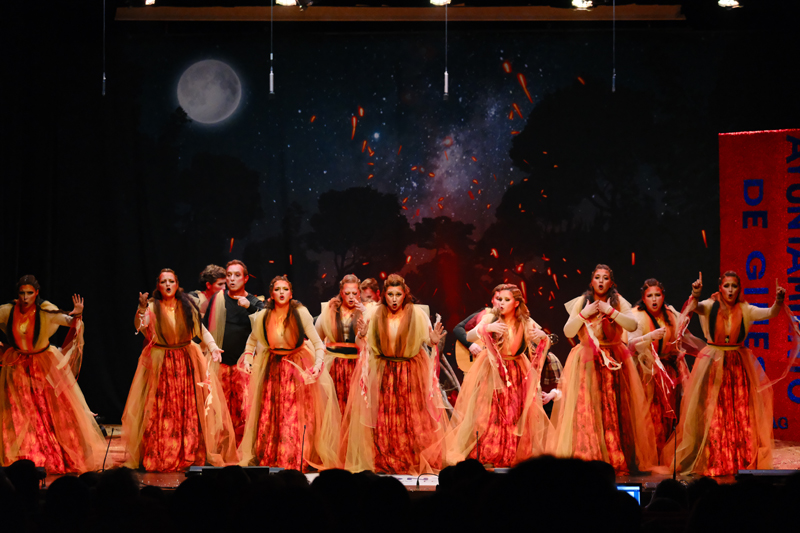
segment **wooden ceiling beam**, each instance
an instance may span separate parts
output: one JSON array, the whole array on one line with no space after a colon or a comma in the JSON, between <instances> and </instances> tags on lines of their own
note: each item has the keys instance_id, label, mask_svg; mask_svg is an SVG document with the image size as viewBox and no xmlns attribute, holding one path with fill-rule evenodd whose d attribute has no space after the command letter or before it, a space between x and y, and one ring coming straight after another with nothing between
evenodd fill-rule
<instances>
[{"instance_id":1,"label":"wooden ceiling beam","mask_svg":"<svg viewBox=\"0 0 800 533\"><path fill-rule=\"evenodd\" d=\"M304 11L296 7L275 6L273 18L276 22L437 22L444 21L444 9L431 7L402 8L398 7L339 7L311 6ZM448 8L448 22L509 22L513 21L548 22L587 22L612 20L612 6L600 6L586 11L542 6L519 6L477 7L455 6ZM143 7L116 8L116 21L195 21L199 22L222 21L226 22L245 21L256 21L261 22L270 20L270 6L230 7L198 7L194 8L147 6ZM616 6L616 21L685 21L680 5L633 5Z\"/></svg>"}]
</instances>

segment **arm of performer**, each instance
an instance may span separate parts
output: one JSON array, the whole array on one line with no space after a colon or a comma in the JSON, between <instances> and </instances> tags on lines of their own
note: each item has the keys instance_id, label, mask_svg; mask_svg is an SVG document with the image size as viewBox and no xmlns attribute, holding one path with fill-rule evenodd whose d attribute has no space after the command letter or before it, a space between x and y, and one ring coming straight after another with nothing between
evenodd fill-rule
<instances>
[{"instance_id":1,"label":"arm of performer","mask_svg":"<svg viewBox=\"0 0 800 533\"><path fill-rule=\"evenodd\" d=\"M532 341L534 345L538 346L539 342L547 337L546 332L542 329L540 325L533 320L534 319L529 318L526 326L526 330L527 338Z\"/></svg>"},{"instance_id":2,"label":"arm of performer","mask_svg":"<svg viewBox=\"0 0 800 533\"><path fill-rule=\"evenodd\" d=\"M313 343L315 354L315 364L312 371L315 376L320 373L324 361L325 347L314 325L313 318L305 307L299 307L297 310L300 318L302 326L307 337Z\"/></svg>"},{"instance_id":3,"label":"arm of performer","mask_svg":"<svg viewBox=\"0 0 800 533\"><path fill-rule=\"evenodd\" d=\"M570 313L570 317L564 327L564 333L567 338L572 338L576 336L583 325L585 320L590 320L598 311L598 302L587 303L586 298L580 298L576 303L574 308Z\"/></svg>"},{"instance_id":4,"label":"arm of performer","mask_svg":"<svg viewBox=\"0 0 800 533\"><path fill-rule=\"evenodd\" d=\"M76 317L81 317L84 307L84 300L80 295L74 294L72 298L73 304L73 310L67 314L59 313L52 316L52 319L56 324L64 326L71 326Z\"/></svg>"},{"instance_id":5,"label":"arm of performer","mask_svg":"<svg viewBox=\"0 0 800 533\"><path fill-rule=\"evenodd\" d=\"M464 346L468 348L473 355L477 355L484 349L479 345L473 342L470 342L467 338L466 324L473 319L483 311L479 311L474 313L455 326L453 332L457 340Z\"/></svg>"},{"instance_id":6,"label":"arm of performer","mask_svg":"<svg viewBox=\"0 0 800 533\"><path fill-rule=\"evenodd\" d=\"M438 346L441 340L445 334L444 327L440 319L441 319L440 315L436 314L437 319L433 327L429 326L429 344L434 347Z\"/></svg>"},{"instance_id":7,"label":"arm of performer","mask_svg":"<svg viewBox=\"0 0 800 533\"><path fill-rule=\"evenodd\" d=\"M323 315L321 312L314 325L318 335L323 342L324 344L325 337L322 325Z\"/></svg>"},{"instance_id":8,"label":"arm of performer","mask_svg":"<svg viewBox=\"0 0 800 533\"><path fill-rule=\"evenodd\" d=\"M255 334L251 332L247 340L246 345L244 351L242 355L243 360L242 362L245 372L251 373L253 364L255 351L257 346L257 340Z\"/></svg>"},{"instance_id":9,"label":"arm of performer","mask_svg":"<svg viewBox=\"0 0 800 533\"><path fill-rule=\"evenodd\" d=\"M666 333L666 329L663 327L656 329L646 334L642 334L641 326L636 329L629 338L628 347L633 351L637 353L646 352L649 344L655 341L662 339Z\"/></svg>"},{"instance_id":10,"label":"arm of performer","mask_svg":"<svg viewBox=\"0 0 800 533\"><path fill-rule=\"evenodd\" d=\"M491 313L487 312L481 319L481 321L471 330L467 334L467 340L472 343L479 341L479 335L478 330L481 325L486 325L486 330L492 333L504 334L507 330L507 326L503 323L499 321L495 321L495 316Z\"/></svg>"},{"instance_id":11,"label":"arm of performer","mask_svg":"<svg viewBox=\"0 0 800 533\"><path fill-rule=\"evenodd\" d=\"M750 316L755 321L765 320L776 317L779 314L784 302L785 296L785 289L779 285L777 278L776 280L776 298L773 304L770 308L761 308L750 305Z\"/></svg>"},{"instance_id":12,"label":"arm of performer","mask_svg":"<svg viewBox=\"0 0 800 533\"><path fill-rule=\"evenodd\" d=\"M692 285L691 297L689 299L684 305L682 312L690 317L692 312L702 315L707 315L714 303L710 300L701 301L700 298L702 291L702 272L699 272L699 277Z\"/></svg>"},{"instance_id":13,"label":"arm of performer","mask_svg":"<svg viewBox=\"0 0 800 533\"><path fill-rule=\"evenodd\" d=\"M216 344L213 337L203 324L201 325L202 331L202 343L211 354L213 361L219 362L222 360L221 355L224 352Z\"/></svg>"},{"instance_id":14,"label":"arm of performer","mask_svg":"<svg viewBox=\"0 0 800 533\"><path fill-rule=\"evenodd\" d=\"M134 326L137 331L143 330L142 329L147 326L145 318L147 312L148 304L148 299L149 293L145 292L146 293L139 293L139 303L138 307L137 312L134 318Z\"/></svg>"},{"instance_id":15,"label":"arm of performer","mask_svg":"<svg viewBox=\"0 0 800 533\"><path fill-rule=\"evenodd\" d=\"M614 321L627 331L632 332L636 330L637 324L635 318L624 312L619 311L606 302L599 300L597 302L599 311Z\"/></svg>"}]
</instances>

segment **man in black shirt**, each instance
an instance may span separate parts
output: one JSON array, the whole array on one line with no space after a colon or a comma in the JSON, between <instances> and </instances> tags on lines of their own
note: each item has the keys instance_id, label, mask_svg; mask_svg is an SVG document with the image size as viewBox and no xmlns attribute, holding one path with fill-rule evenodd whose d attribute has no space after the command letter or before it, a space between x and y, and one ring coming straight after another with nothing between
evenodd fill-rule
<instances>
[{"instance_id":1,"label":"man in black shirt","mask_svg":"<svg viewBox=\"0 0 800 533\"><path fill-rule=\"evenodd\" d=\"M249 375L235 367L244 350L251 331L250 316L265 306L263 302L245 290L245 286L249 278L247 267L240 260L232 260L226 266L226 277L227 289L217 293L210 299L203 322L223 352L221 361L215 370L222 385L235 430L238 447L243 435L246 414L242 408L249 382ZM212 363L212 368L218 365Z\"/></svg>"}]
</instances>

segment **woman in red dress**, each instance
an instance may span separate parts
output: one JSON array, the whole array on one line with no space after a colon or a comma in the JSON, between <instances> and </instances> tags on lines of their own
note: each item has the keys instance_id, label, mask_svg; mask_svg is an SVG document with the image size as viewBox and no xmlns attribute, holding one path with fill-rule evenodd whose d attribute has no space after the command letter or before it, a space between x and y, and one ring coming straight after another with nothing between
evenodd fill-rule
<instances>
[{"instance_id":1,"label":"woman in red dress","mask_svg":"<svg viewBox=\"0 0 800 533\"><path fill-rule=\"evenodd\" d=\"M689 379L689 371L684 358L685 354L683 343L678 341L678 336L682 329L682 315L671 306L665 304L665 289L658 280L653 278L646 280L641 290L642 298L633 309L633 316L637 323L637 330L629 335L628 347L635 356L647 403L654 428L658 457L671 436L680 412L680 403L683 392L683 384Z\"/></svg>"},{"instance_id":2,"label":"woman in red dress","mask_svg":"<svg viewBox=\"0 0 800 533\"><path fill-rule=\"evenodd\" d=\"M709 342L696 359L681 406L681 416L677 432L677 470L686 474L693 473L710 476L733 475L740 469L768 469L772 467L773 436L772 390L762 369L752 352L743 345L748 332L754 322L774 318L779 314L786 291L776 283L776 300L771 308L760 308L749 304L742 299L740 278L735 272L727 271L719 280L719 290L703 301L698 301L702 288L702 276L693 285L692 294L683 314L693 311L699 315L703 332ZM672 461L670 445L665 447L665 457Z\"/></svg>"},{"instance_id":3,"label":"woman in red dress","mask_svg":"<svg viewBox=\"0 0 800 533\"><path fill-rule=\"evenodd\" d=\"M29 459L49 473L84 472L102 468L105 440L87 405L73 373L79 369L83 345L83 326L82 322L83 300L78 294L73 296L74 309L70 312L62 311L49 302L39 299L39 284L33 275L25 275L17 283L18 299L14 302L0 306L0 327L5 334L9 345L0 350L0 442L0 466L7 466L19 459ZM70 330L62 349L51 346L49 340L60 326L68 326Z\"/></svg>"},{"instance_id":4,"label":"woman in red dress","mask_svg":"<svg viewBox=\"0 0 800 533\"><path fill-rule=\"evenodd\" d=\"M278 276L271 280L266 308L251 316L252 331L241 362L251 375L244 436L240 448L242 465L271 466L299 470L336 468L340 466L338 448L341 417L332 381L328 372L324 367L324 346L314 326L312 317L306 307L292 297L292 287L286 276Z\"/></svg>"},{"instance_id":5,"label":"woman in red dress","mask_svg":"<svg viewBox=\"0 0 800 533\"><path fill-rule=\"evenodd\" d=\"M443 334L443 325L439 322L432 328L428 315L421 306L413 303L413 298L402 277L392 273L385 282L381 303L375 310L368 323L361 326L359 334L366 342L366 348L356 370L359 390L351 392L345 414L343 442L345 468L355 472L367 470L385 473L405 473L415 475L440 471L444 464L444 440L447 418L433 364L435 358L430 355L424 346L437 347Z\"/></svg>"},{"instance_id":6,"label":"woman in red dress","mask_svg":"<svg viewBox=\"0 0 800 533\"><path fill-rule=\"evenodd\" d=\"M496 306L484 315L476 327L467 333L467 341L487 346L479 354L466 376L457 400L451 421L453 426L447 437L448 463L454 464L467 458L478 459L495 467L508 467L534 456L544 453L545 437L550 424L542 405L540 377L549 344L547 336L538 324L531 319L522 294L516 285L501 284L495 288L493 302Z\"/></svg>"},{"instance_id":7,"label":"woman in red dress","mask_svg":"<svg viewBox=\"0 0 800 533\"><path fill-rule=\"evenodd\" d=\"M145 334L148 344L141 354L122 418L123 433L122 438L127 454L125 465L135 469L141 465L146 471L167 472L181 471L191 466L236 464L237 458L234 431L221 387L214 373L209 371L207 362L200 347L192 339L199 336L214 360L220 360L220 351L210 334L201 323L198 309L179 285L177 275L170 269L163 269L159 275L152 299L148 299L148 293L139 294L139 307L134 319L134 327Z\"/></svg>"},{"instance_id":8,"label":"woman in red dress","mask_svg":"<svg viewBox=\"0 0 800 533\"><path fill-rule=\"evenodd\" d=\"M568 339L577 335L581 341L569 354L559 386L563 397L554 404L552 420L556 428L553 439L549 439L549 451L559 456L580 458L586 460L600 460L610 463L619 475L637 471L649 471L657 462L654 434L639 376L631 355L623 342L624 332L636 330L636 322L630 314L630 304L617 292L611 269L603 264L595 266L590 287L583 295L566 304L570 317L563 330Z\"/></svg>"}]
</instances>

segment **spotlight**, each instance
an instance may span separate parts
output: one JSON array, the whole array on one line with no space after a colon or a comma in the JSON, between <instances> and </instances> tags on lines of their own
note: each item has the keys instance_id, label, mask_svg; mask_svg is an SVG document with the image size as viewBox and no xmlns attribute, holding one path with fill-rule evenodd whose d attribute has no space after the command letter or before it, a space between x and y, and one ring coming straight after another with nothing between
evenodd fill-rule
<instances>
[{"instance_id":1,"label":"spotlight","mask_svg":"<svg viewBox=\"0 0 800 533\"><path fill-rule=\"evenodd\" d=\"M736 0L718 0L718 5L729 10L731 9L738 8L742 7L740 3Z\"/></svg>"},{"instance_id":2,"label":"spotlight","mask_svg":"<svg viewBox=\"0 0 800 533\"><path fill-rule=\"evenodd\" d=\"M593 4L592 0L572 0L572 6L577 10L588 10L593 8Z\"/></svg>"},{"instance_id":3,"label":"spotlight","mask_svg":"<svg viewBox=\"0 0 800 533\"><path fill-rule=\"evenodd\" d=\"M432 5L441 7L442 6L449 5L451 2L451 0L429 0Z\"/></svg>"},{"instance_id":4,"label":"spotlight","mask_svg":"<svg viewBox=\"0 0 800 533\"><path fill-rule=\"evenodd\" d=\"M294 6L296 5L302 10L313 4L313 0L276 0L277 4L285 6Z\"/></svg>"},{"instance_id":5,"label":"spotlight","mask_svg":"<svg viewBox=\"0 0 800 533\"><path fill-rule=\"evenodd\" d=\"M155 0L145 0L145 5L153 5L155 4Z\"/></svg>"}]
</instances>

